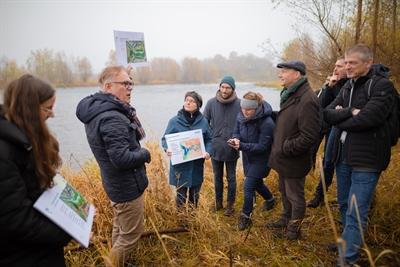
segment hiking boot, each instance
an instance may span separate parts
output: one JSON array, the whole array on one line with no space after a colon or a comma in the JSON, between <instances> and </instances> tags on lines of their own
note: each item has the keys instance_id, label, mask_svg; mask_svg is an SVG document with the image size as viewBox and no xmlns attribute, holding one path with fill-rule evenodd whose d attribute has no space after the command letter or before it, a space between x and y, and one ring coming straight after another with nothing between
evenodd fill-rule
<instances>
[{"instance_id":1,"label":"hiking boot","mask_svg":"<svg viewBox=\"0 0 400 267\"><path fill-rule=\"evenodd\" d=\"M266 227L273 229L283 229L287 227L289 221L287 220L285 220L281 218L276 222L270 222L266 224Z\"/></svg>"},{"instance_id":2,"label":"hiking boot","mask_svg":"<svg viewBox=\"0 0 400 267\"><path fill-rule=\"evenodd\" d=\"M261 207L261 211L268 211L273 209L276 204L276 202L275 198L271 201L265 201L263 206Z\"/></svg>"},{"instance_id":3,"label":"hiking boot","mask_svg":"<svg viewBox=\"0 0 400 267\"><path fill-rule=\"evenodd\" d=\"M231 216L234 212L234 202L228 201L227 205L225 209L224 215L227 216Z\"/></svg>"},{"instance_id":4,"label":"hiking boot","mask_svg":"<svg viewBox=\"0 0 400 267\"><path fill-rule=\"evenodd\" d=\"M241 214L239 217L238 225L237 229L240 231L242 231L252 225L252 221L250 217L247 216L242 213Z\"/></svg>"},{"instance_id":5,"label":"hiking boot","mask_svg":"<svg viewBox=\"0 0 400 267\"><path fill-rule=\"evenodd\" d=\"M211 208L210 211L214 213L219 210L223 209L223 205L221 200L216 200L216 201Z\"/></svg>"},{"instance_id":6,"label":"hiking boot","mask_svg":"<svg viewBox=\"0 0 400 267\"><path fill-rule=\"evenodd\" d=\"M316 192L314 199L313 199L308 203L308 207L312 208L316 208L320 206L324 201L324 197L320 195L317 193Z\"/></svg>"},{"instance_id":7,"label":"hiking boot","mask_svg":"<svg viewBox=\"0 0 400 267\"><path fill-rule=\"evenodd\" d=\"M287 226L287 227L283 233L276 233L273 235L277 238L284 238L288 240L296 240L301 239L301 233L300 229L302 220L296 220L294 221L290 221Z\"/></svg>"}]
</instances>

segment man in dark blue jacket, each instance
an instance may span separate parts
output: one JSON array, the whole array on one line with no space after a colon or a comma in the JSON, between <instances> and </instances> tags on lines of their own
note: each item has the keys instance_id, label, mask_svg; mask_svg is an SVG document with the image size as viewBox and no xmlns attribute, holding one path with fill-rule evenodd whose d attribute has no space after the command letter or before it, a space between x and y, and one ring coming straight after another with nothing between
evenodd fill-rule
<instances>
[{"instance_id":1,"label":"man in dark blue jacket","mask_svg":"<svg viewBox=\"0 0 400 267\"><path fill-rule=\"evenodd\" d=\"M345 52L345 63L348 81L342 88L336 98L324 111L325 120L329 123L337 126L338 132L334 149L334 160L336 164L338 202L340 206L340 216L344 229L342 235L343 242L339 243L339 253L338 266L347 266L358 262L358 250L362 245L362 234L366 229L368 210L381 173L389 165L391 154L391 141L386 119L390 113L394 100L394 94L395 90L392 82L377 69L371 68L373 57L371 49L362 43L351 47ZM369 86L372 76L376 80L371 85L371 95L368 101L366 86ZM362 229L358 228L361 223ZM358 214L360 219L359 223Z\"/></svg>"},{"instance_id":2,"label":"man in dark blue jacket","mask_svg":"<svg viewBox=\"0 0 400 267\"><path fill-rule=\"evenodd\" d=\"M103 186L110 200L114 213L114 217L112 237L112 249L106 262L106 266L124 266L141 235L143 226L144 201L142 194L148 185L145 164L150 162L150 152L141 146L139 141L145 137L145 132L136 114L136 110L130 104L131 93L133 88L133 83L124 68L119 66L109 66L103 70L99 77L101 91L93 95L84 98L77 106L76 115L85 125L85 130L90 147L100 167Z\"/></svg>"}]
</instances>

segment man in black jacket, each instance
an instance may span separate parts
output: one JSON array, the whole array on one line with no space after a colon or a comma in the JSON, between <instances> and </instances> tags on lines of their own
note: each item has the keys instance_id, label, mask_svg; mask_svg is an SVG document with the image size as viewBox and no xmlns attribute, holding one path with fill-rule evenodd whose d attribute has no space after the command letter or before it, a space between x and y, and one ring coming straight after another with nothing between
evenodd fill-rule
<instances>
[{"instance_id":1,"label":"man in black jacket","mask_svg":"<svg viewBox=\"0 0 400 267\"><path fill-rule=\"evenodd\" d=\"M145 164L150 162L150 153L146 148L142 148L139 141L145 137L145 133L134 108L129 104L133 87L133 83L127 73L129 70L119 66L109 66L99 75L100 92L84 98L77 106L76 116L85 124L85 130L90 147L100 167L103 186L110 200L114 215L112 238L112 249L109 257L106 261L106 266L115 266L122 267L129 262L129 256L141 236L143 225L144 201L142 194L148 185Z\"/></svg>"},{"instance_id":2,"label":"man in black jacket","mask_svg":"<svg viewBox=\"0 0 400 267\"><path fill-rule=\"evenodd\" d=\"M320 102L320 110L324 110L336 97L342 87L348 80L346 72L345 65L344 56L342 56L337 59L333 73L319 98ZM324 155L323 162L323 170L326 188L326 192L327 191L332 182L334 173L334 166L332 158L332 153L334 141L336 137L337 132L337 128L333 125L326 134L325 141ZM316 189L315 197L308 203L308 207L317 208L324 200L324 193L322 181L322 176L320 176L320 179ZM326 123L322 113L320 116L320 121L321 119Z\"/></svg>"},{"instance_id":3,"label":"man in black jacket","mask_svg":"<svg viewBox=\"0 0 400 267\"><path fill-rule=\"evenodd\" d=\"M350 80L344 85L336 98L324 111L324 116L327 122L339 128L334 149L334 160L336 164L338 200L340 207L340 216L344 229L342 235L343 242L339 243L339 253L338 266L347 266L358 262L358 251L362 244L361 230L365 233L369 207L381 173L389 165L391 154L391 144L389 130L386 121L394 101L394 85L377 69L371 68L373 57L371 49L362 43L351 47L345 52L345 63L347 76ZM374 81L372 84L370 100L367 99L367 85L375 74ZM361 222L362 229L358 228ZM359 222L357 213L359 214L360 222Z\"/></svg>"}]
</instances>

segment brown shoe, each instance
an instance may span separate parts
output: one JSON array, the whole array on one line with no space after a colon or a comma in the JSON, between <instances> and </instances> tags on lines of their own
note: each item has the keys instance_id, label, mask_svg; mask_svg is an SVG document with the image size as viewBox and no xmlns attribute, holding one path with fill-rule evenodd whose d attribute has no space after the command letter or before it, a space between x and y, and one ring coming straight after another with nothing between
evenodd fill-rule
<instances>
[{"instance_id":1,"label":"brown shoe","mask_svg":"<svg viewBox=\"0 0 400 267\"><path fill-rule=\"evenodd\" d=\"M286 228L289 222L288 220L285 220L281 218L276 222L270 222L266 224L266 227L273 229L282 229Z\"/></svg>"},{"instance_id":2,"label":"brown shoe","mask_svg":"<svg viewBox=\"0 0 400 267\"><path fill-rule=\"evenodd\" d=\"M288 223L287 228L283 233L274 233L274 236L277 238L284 238L288 240L297 240L301 239L301 230L300 232L301 224L302 220L293 220Z\"/></svg>"},{"instance_id":3,"label":"brown shoe","mask_svg":"<svg viewBox=\"0 0 400 267\"><path fill-rule=\"evenodd\" d=\"M218 200L216 200L216 201L211 208L210 211L214 213L219 210L223 209L223 206L222 201Z\"/></svg>"},{"instance_id":4,"label":"brown shoe","mask_svg":"<svg viewBox=\"0 0 400 267\"><path fill-rule=\"evenodd\" d=\"M227 205L225 209L224 215L227 216L231 216L234 212L234 202L228 201Z\"/></svg>"}]
</instances>

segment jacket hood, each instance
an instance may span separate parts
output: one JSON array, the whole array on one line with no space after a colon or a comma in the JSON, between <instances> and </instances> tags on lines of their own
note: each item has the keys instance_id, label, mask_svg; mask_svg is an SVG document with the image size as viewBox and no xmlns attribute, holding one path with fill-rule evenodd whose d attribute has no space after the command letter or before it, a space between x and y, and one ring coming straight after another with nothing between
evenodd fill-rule
<instances>
[{"instance_id":1,"label":"jacket hood","mask_svg":"<svg viewBox=\"0 0 400 267\"><path fill-rule=\"evenodd\" d=\"M264 101L263 102L261 107L261 111L258 114L253 117L249 119L246 119L244 116L242 111L239 112L238 117L240 121L248 121L250 122L257 121L262 118L271 115L273 111L272 107L268 102ZM260 107L256 108L259 109ZM257 110L256 111L257 113Z\"/></svg>"},{"instance_id":2,"label":"jacket hood","mask_svg":"<svg viewBox=\"0 0 400 267\"><path fill-rule=\"evenodd\" d=\"M380 76L382 76L386 78L390 78L390 68L382 64L372 64L371 67L372 71L373 69L373 74Z\"/></svg>"},{"instance_id":3,"label":"jacket hood","mask_svg":"<svg viewBox=\"0 0 400 267\"><path fill-rule=\"evenodd\" d=\"M88 96L81 100L78 104L76 110L76 115L79 120L83 123L88 123L94 118L98 115L104 112L112 110L116 110L123 113L128 113L124 109L117 104L117 102L112 99L108 96L101 93L96 93L96 94Z\"/></svg>"}]
</instances>

